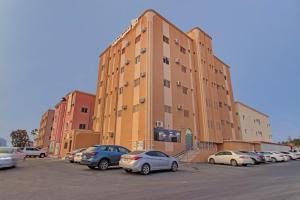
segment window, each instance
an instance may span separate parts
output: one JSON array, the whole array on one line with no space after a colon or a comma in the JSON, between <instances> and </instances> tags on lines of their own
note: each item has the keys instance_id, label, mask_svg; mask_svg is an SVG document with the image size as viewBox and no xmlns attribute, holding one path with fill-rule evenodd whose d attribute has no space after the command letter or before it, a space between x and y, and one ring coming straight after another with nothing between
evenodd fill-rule
<instances>
[{"instance_id":1,"label":"window","mask_svg":"<svg viewBox=\"0 0 300 200\"><path fill-rule=\"evenodd\" d=\"M163 63L170 65L169 64L169 58L165 57L163 57Z\"/></svg>"},{"instance_id":2,"label":"window","mask_svg":"<svg viewBox=\"0 0 300 200\"><path fill-rule=\"evenodd\" d=\"M125 69L124 65L122 68L121 66L120 72L123 73L124 73Z\"/></svg>"},{"instance_id":3,"label":"window","mask_svg":"<svg viewBox=\"0 0 300 200\"><path fill-rule=\"evenodd\" d=\"M164 112L168 113L172 113L171 106L165 105L164 106Z\"/></svg>"},{"instance_id":4,"label":"window","mask_svg":"<svg viewBox=\"0 0 300 200\"><path fill-rule=\"evenodd\" d=\"M159 157L169 157L167 155L159 151L156 151L156 155Z\"/></svg>"},{"instance_id":5,"label":"window","mask_svg":"<svg viewBox=\"0 0 300 200\"><path fill-rule=\"evenodd\" d=\"M140 55L136 57L135 60L135 64L141 63L140 62Z\"/></svg>"},{"instance_id":6,"label":"window","mask_svg":"<svg viewBox=\"0 0 300 200\"><path fill-rule=\"evenodd\" d=\"M184 47L180 46L180 53L181 51L184 55L186 53L186 49Z\"/></svg>"},{"instance_id":7,"label":"window","mask_svg":"<svg viewBox=\"0 0 300 200\"><path fill-rule=\"evenodd\" d=\"M133 112L138 112L139 110L139 104L135 104L137 105L133 105Z\"/></svg>"},{"instance_id":8,"label":"window","mask_svg":"<svg viewBox=\"0 0 300 200\"><path fill-rule=\"evenodd\" d=\"M170 81L165 79L164 80L164 86L170 88Z\"/></svg>"},{"instance_id":9,"label":"window","mask_svg":"<svg viewBox=\"0 0 300 200\"><path fill-rule=\"evenodd\" d=\"M125 53L125 49L124 47L121 51L121 54L124 54Z\"/></svg>"},{"instance_id":10,"label":"window","mask_svg":"<svg viewBox=\"0 0 300 200\"><path fill-rule=\"evenodd\" d=\"M119 152L127 154L128 152L129 154L129 150L125 148L121 147L118 147L119 151Z\"/></svg>"},{"instance_id":11,"label":"window","mask_svg":"<svg viewBox=\"0 0 300 200\"><path fill-rule=\"evenodd\" d=\"M219 106L221 109L222 105L222 102L219 102Z\"/></svg>"},{"instance_id":12,"label":"window","mask_svg":"<svg viewBox=\"0 0 300 200\"><path fill-rule=\"evenodd\" d=\"M163 35L163 41L168 44L169 44L169 38Z\"/></svg>"},{"instance_id":13,"label":"window","mask_svg":"<svg viewBox=\"0 0 300 200\"><path fill-rule=\"evenodd\" d=\"M170 130L158 128L154 128L154 139L155 141L170 142L176 142L180 143L181 141L181 133L178 131L174 130Z\"/></svg>"},{"instance_id":14,"label":"window","mask_svg":"<svg viewBox=\"0 0 300 200\"><path fill-rule=\"evenodd\" d=\"M226 152L219 152L214 155L216 156L226 155Z\"/></svg>"},{"instance_id":15,"label":"window","mask_svg":"<svg viewBox=\"0 0 300 200\"><path fill-rule=\"evenodd\" d=\"M140 83L140 78L138 78L134 80L134 87L138 86Z\"/></svg>"},{"instance_id":16,"label":"window","mask_svg":"<svg viewBox=\"0 0 300 200\"><path fill-rule=\"evenodd\" d=\"M224 76L224 80L228 79L226 78L228 77Z\"/></svg>"},{"instance_id":17,"label":"window","mask_svg":"<svg viewBox=\"0 0 300 200\"><path fill-rule=\"evenodd\" d=\"M123 87L120 87L119 90L119 94L123 94Z\"/></svg>"},{"instance_id":18,"label":"window","mask_svg":"<svg viewBox=\"0 0 300 200\"><path fill-rule=\"evenodd\" d=\"M182 85L182 90L184 94L187 94L188 92L188 88L183 86Z\"/></svg>"},{"instance_id":19,"label":"window","mask_svg":"<svg viewBox=\"0 0 300 200\"><path fill-rule=\"evenodd\" d=\"M86 124L80 124L79 127L79 129L85 129L86 128Z\"/></svg>"},{"instance_id":20,"label":"window","mask_svg":"<svg viewBox=\"0 0 300 200\"><path fill-rule=\"evenodd\" d=\"M186 67L182 65L181 67L181 71L185 73L186 73L187 68Z\"/></svg>"},{"instance_id":21,"label":"window","mask_svg":"<svg viewBox=\"0 0 300 200\"><path fill-rule=\"evenodd\" d=\"M189 110L184 110L184 117L189 117Z\"/></svg>"},{"instance_id":22,"label":"window","mask_svg":"<svg viewBox=\"0 0 300 200\"><path fill-rule=\"evenodd\" d=\"M86 113L88 113L88 108L84 107L82 107L81 110L81 112Z\"/></svg>"},{"instance_id":23,"label":"window","mask_svg":"<svg viewBox=\"0 0 300 200\"><path fill-rule=\"evenodd\" d=\"M108 146L107 151L112 152L118 152L118 151L117 147L112 146Z\"/></svg>"},{"instance_id":24,"label":"window","mask_svg":"<svg viewBox=\"0 0 300 200\"><path fill-rule=\"evenodd\" d=\"M140 41L141 35L138 35L135 39L135 43L138 43Z\"/></svg>"},{"instance_id":25,"label":"window","mask_svg":"<svg viewBox=\"0 0 300 200\"><path fill-rule=\"evenodd\" d=\"M64 143L64 149L67 149L68 143Z\"/></svg>"}]
</instances>

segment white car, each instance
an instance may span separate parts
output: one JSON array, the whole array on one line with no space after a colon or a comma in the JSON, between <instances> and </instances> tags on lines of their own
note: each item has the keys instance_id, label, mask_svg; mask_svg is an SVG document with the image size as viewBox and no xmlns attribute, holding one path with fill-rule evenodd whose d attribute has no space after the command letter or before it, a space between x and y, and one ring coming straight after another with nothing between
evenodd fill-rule
<instances>
[{"instance_id":1,"label":"white car","mask_svg":"<svg viewBox=\"0 0 300 200\"><path fill-rule=\"evenodd\" d=\"M288 159L284 154L274 151L266 151L268 152L263 152L261 153L266 153L270 154L271 160L273 162L283 162L288 161Z\"/></svg>"},{"instance_id":2,"label":"white car","mask_svg":"<svg viewBox=\"0 0 300 200\"><path fill-rule=\"evenodd\" d=\"M208 162L211 164L226 164L234 166L238 166L243 165L245 166L250 164L254 164L252 159L249 156L238 151L222 151L210 156L209 155Z\"/></svg>"},{"instance_id":3,"label":"white car","mask_svg":"<svg viewBox=\"0 0 300 200\"><path fill-rule=\"evenodd\" d=\"M82 159L83 155L83 154L86 149L81 149L79 152L74 155L74 162L76 163L80 163Z\"/></svg>"},{"instance_id":4,"label":"white car","mask_svg":"<svg viewBox=\"0 0 300 200\"><path fill-rule=\"evenodd\" d=\"M259 152L258 154L262 155L264 158L265 162L272 162L271 157L271 153L267 152Z\"/></svg>"},{"instance_id":5,"label":"white car","mask_svg":"<svg viewBox=\"0 0 300 200\"><path fill-rule=\"evenodd\" d=\"M283 154L289 157L291 159L289 160L294 160L298 159L298 155L297 157L296 153L290 152L280 152Z\"/></svg>"},{"instance_id":6,"label":"white car","mask_svg":"<svg viewBox=\"0 0 300 200\"><path fill-rule=\"evenodd\" d=\"M299 158L300 160L300 150L291 150L293 151L289 151L296 154L298 160Z\"/></svg>"},{"instance_id":7,"label":"white car","mask_svg":"<svg viewBox=\"0 0 300 200\"><path fill-rule=\"evenodd\" d=\"M41 150L37 148L31 147L23 147L25 148L21 148L21 149L26 156L27 157L38 157L43 158L47 156L47 152L45 150L41 149Z\"/></svg>"}]
</instances>

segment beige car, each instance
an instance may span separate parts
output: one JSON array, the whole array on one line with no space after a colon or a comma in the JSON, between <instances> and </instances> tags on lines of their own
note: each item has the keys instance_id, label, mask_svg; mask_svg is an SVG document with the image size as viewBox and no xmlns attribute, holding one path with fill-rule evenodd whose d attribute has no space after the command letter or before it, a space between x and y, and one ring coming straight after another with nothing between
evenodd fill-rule
<instances>
[{"instance_id":1,"label":"beige car","mask_svg":"<svg viewBox=\"0 0 300 200\"><path fill-rule=\"evenodd\" d=\"M252 159L249 156L238 151L222 151L210 156L209 155L208 162L211 164L225 164L235 166L241 166L241 165L245 166L250 164L254 164Z\"/></svg>"}]
</instances>

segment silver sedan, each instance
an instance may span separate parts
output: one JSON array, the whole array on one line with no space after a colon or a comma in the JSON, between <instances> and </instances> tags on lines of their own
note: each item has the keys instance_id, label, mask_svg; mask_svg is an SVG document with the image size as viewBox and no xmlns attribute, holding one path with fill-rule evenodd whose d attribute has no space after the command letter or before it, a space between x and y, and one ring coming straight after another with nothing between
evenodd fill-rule
<instances>
[{"instance_id":1,"label":"silver sedan","mask_svg":"<svg viewBox=\"0 0 300 200\"><path fill-rule=\"evenodd\" d=\"M17 149L8 147L0 147L0 168L2 168L15 167L17 163Z\"/></svg>"},{"instance_id":2,"label":"silver sedan","mask_svg":"<svg viewBox=\"0 0 300 200\"><path fill-rule=\"evenodd\" d=\"M169 156L162 152L158 151L134 151L128 154L122 155L119 165L127 172L139 172L144 175L148 175L151 171L162 170L170 170L174 172L177 171L178 167L178 163L176 159L176 158Z\"/></svg>"}]
</instances>

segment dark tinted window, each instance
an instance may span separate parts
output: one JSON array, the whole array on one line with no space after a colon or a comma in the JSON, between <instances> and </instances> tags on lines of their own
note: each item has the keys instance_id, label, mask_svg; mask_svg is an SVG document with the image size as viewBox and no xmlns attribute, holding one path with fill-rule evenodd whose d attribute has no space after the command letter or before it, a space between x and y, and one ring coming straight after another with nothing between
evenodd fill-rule
<instances>
[{"instance_id":1,"label":"dark tinted window","mask_svg":"<svg viewBox=\"0 0 300 200\"><path fill-rule=\"evenodd\" d=\"M157 157L158 156L156 152L154 151L150 151L145 154L149 156L153 156Z\"/></svg>"},{"instance_id":2,"label":"dark tinted window","mask_svg":"<svg viewBox=\"0 0 300 200\"><path fill-rule=\"evenodd\" d=\"M133 151L128 154L133 155L137 155L145 152L143 151Z\"/></svg>"},{"instance_id":3,"label":"dark tinted window","mask_svg":"<svg viewBox=\"0 0 300 200\"><path fill-rule=\"evenodd\" d=\"M107 149L107 151L112 152L118 152L118 149L117 148L113 146L109 146Z\"/></svg>"},{"instance_id":4,"label":"dark tinted window","mask_svg":"<svg viewBox=\"0 0 300 200\"><path fill-rule=\"evenodd\" d=\"M169 157L167 155L162 152L157 151L157 153L156 151L157 156L162 157Z\"/></svg>"},{"instance_id":5,"label":"dark tinted window","mask_svg":"<svg viewBox=\"0 0 300 200\"><path fill-rule=\"evenodd\" d=\"M225 155L232 155L232 153L230 152L225 152Z\"/></svg>"},{"instance_id":6,"label":"dark tinted window","mask_svg":"<svg viewBox=\"0 0 300 200\"><path fill-rule=\"evenodd\" d=\"M126 149L127 148L119 147L119 152L124 153L128 153L130 151Z\"/></svg>"},{"instance_id":7,"label":"dark tinted window","mask_svg":"<svg viewBox=\"0 0 300 200\"><path fill-rule=\"evenodd\" d=\"M225 155L225 152L219 152L215 154L216 156Z\"/></svg>"}]
</instances>

